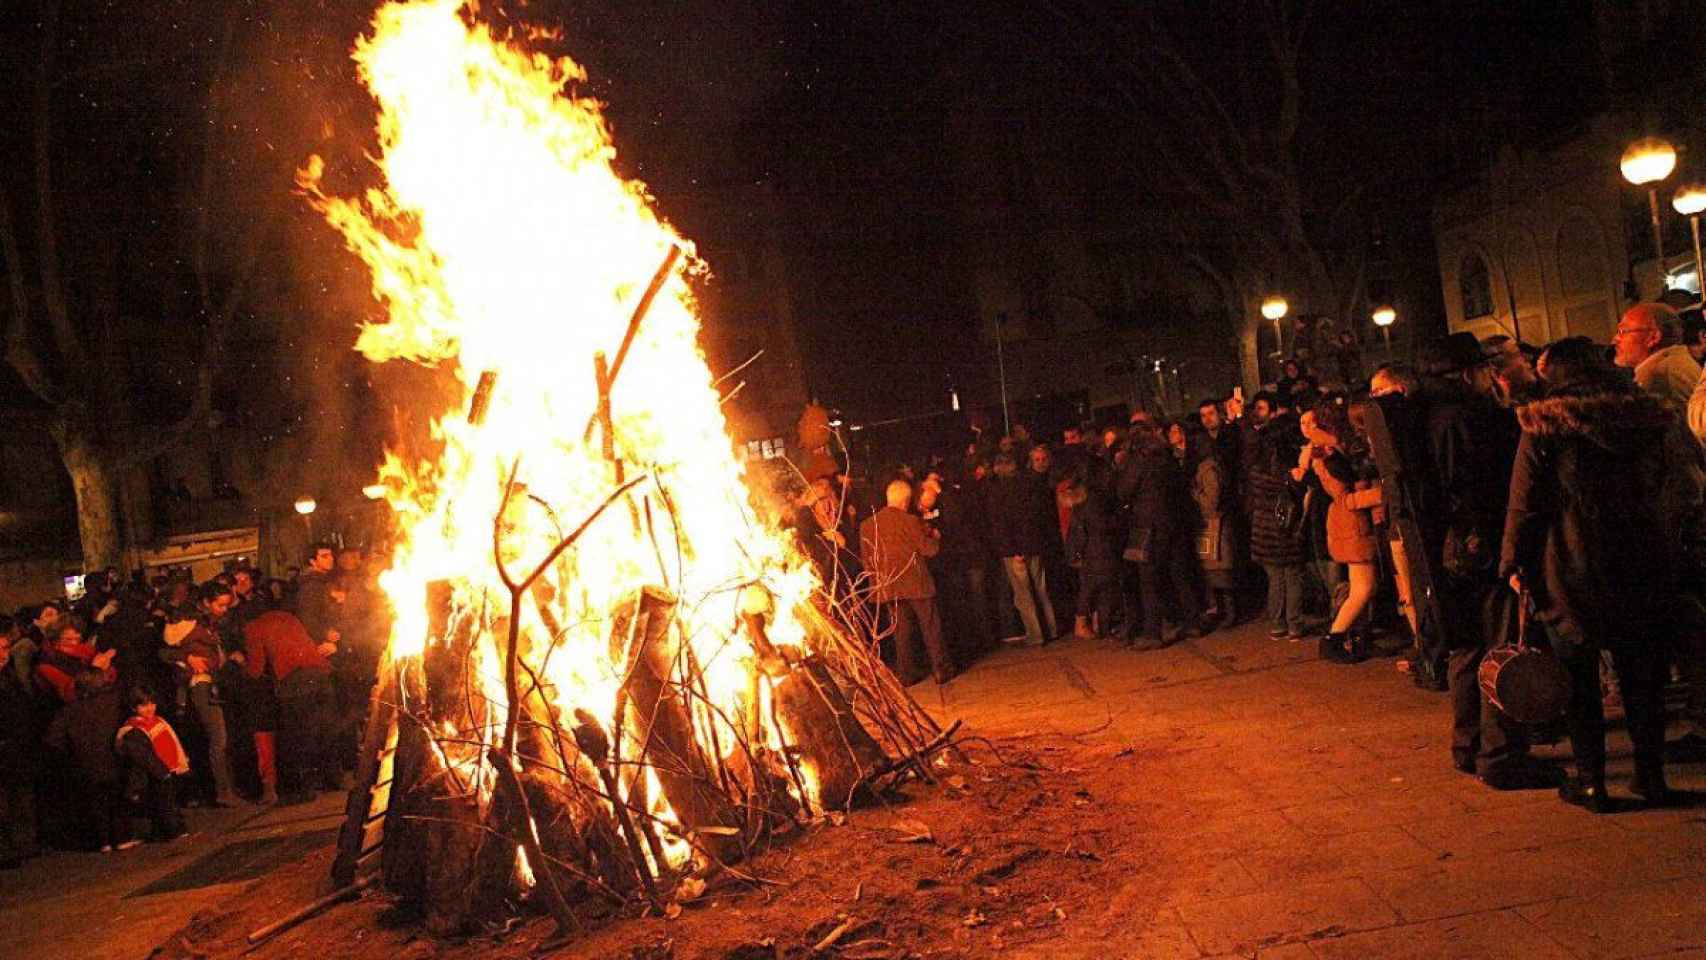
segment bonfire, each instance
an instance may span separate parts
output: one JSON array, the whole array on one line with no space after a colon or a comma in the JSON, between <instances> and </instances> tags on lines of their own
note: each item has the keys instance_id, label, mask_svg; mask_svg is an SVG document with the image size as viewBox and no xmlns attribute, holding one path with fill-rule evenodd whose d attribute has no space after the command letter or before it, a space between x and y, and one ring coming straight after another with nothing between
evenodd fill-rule
<instances>
[{"instance_id":1,"label":"bonfire","mask_svg":"<svg viewBox=\"0 0 1706 960\"><path fill-rule=\"evenodd\" d=\"M380 579L396 617L372 706L338 882L377 862L381 881L440 931L457 930L531 898L570 930L578 901L606 900L664 910L722 878L743 876L741 863L758 847L857 802L910 773L928 776L926 758L947 739L873 654L872 637L840 614L786 534L755 509L722 414L723 397L695 339L699 326L688 280L707 266L654 209L645 187L613 170L614 146L599 104L573 92L586 75L577 63L524 49L543 36L499 36L460 0L427 0L383 6L353 54L378 110L377 185L360 196L340 197L323 188L324 163L311 157L300 174L301 190L369 269L382 315L362 328L356 348L372 362L426 364L454 377L460 396L433 416L431 455L389 454L378 479L400 532L392 566Z\"/></svg>"}]
</instances>

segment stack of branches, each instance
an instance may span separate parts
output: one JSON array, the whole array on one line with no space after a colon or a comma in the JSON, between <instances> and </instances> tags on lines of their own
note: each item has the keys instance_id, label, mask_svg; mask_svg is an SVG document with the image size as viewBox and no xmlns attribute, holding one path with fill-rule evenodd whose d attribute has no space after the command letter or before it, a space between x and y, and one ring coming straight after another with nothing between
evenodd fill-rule
<instances>
[{"instance_id":1,"label":"stack of branches","mask_svg":"<svg viewBox=\"0 0 1706 960\"><path fill-rule=\"evenodd\" d=\"M613 456L614 489L583 520L527 572L512 571L503 533L520 511L542 509L555 524L556 511L517 481L520 459L511 467L493 533L493 561L508 597L461 582L431 584L424 654L385 663L367 744L394 743L383 820L382 880L437 933L455 933L498 918L530 898L550 910L563 937L578 927L579 905L643 903L657 911L698 894L715 879L762 882L741 866L757 849L828 814L872 799L910 774L927 775L927 757L948 739L881 662L871 624L825 594L793 611L806 627L805 644L775 645L766 634L773 602L760 583L741 583L738 621L716 630L715 653L696 635L702 599L681 597L681 545L670 563L663 545L676 526L675 501L656 473L629 477ZM657 556L658 581L628 594L612 611L581 611L608 625L609 657L620 683L611 715L565 705L549 678L551 662L575 627L564 627L577 566L599 558L576 558L580 535L620 501ZM706 661L739 656L749 687L739 696L712 698ZM608 392L622 357L614 367L597 358L601 424L609 437ZM491 386L483 379L472 416Z\"/></svg>"}]
</instances>

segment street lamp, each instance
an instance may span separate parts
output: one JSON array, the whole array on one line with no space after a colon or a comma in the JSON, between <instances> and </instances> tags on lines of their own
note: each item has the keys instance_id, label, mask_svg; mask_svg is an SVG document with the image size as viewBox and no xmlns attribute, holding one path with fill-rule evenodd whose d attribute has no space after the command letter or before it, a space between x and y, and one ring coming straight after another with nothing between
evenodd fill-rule
<instances>
[{"instance_id":1,"label":"street lamp","mask_svg":"<svg viewBox=\"0 0 1706 960\"><path fill-rule=\"evenodd\" d=\"M1287 314L1290 306L1282 296L1272 295L1263 300L1260 309L1264 318L1273 321L1276 335L1276 357L1283 357L1283 337L1281 325L1281 321Z\"/></svg>"},{"instance_id":2,"label":"street lamp","mask_svg":"<svg viewBox=\"0 0 1706 960\"><path fill-rule=\"evenodd\" d=\"M1656 185L1670 175L1676 164L1676 151L1668 141L1654 137L1646 137L1632 142L1622 155L1620 166L1624 178L1633 185L1647 188L1649 201L1651 223L1662 284L1664 268L1664 253Z\"/></svg>"},{"instance_id":3,"label":"street lamp","mask_svg":"<svg viewBox=\"0 0 1706 960\"><path fill-rule=\"evenodd\" d=\"M1700 239L1700 214L1706 210L1706 184L1696 182L1681 186L1673 197L1671 206L1679 213L1689 217L1693 242L1696 271L1696 283L1704 300L1706 298L1706 272L1703 268L1702 250Z\"/></svg>"},{"instance_id":4,"label":"street lamp","mask_svg":"<svg viewBox=\"0 0 1706 960\"><path fill-rule=\"evenodd\" d=\"M1371 318L1374 323L1382 332L1387 355L1390 361L1392 352L1390 337L1390 328L1395 322L1397 314L1394 308L1389 305L1384 305L1373 311Z\"/></svg>"}]
</instances>

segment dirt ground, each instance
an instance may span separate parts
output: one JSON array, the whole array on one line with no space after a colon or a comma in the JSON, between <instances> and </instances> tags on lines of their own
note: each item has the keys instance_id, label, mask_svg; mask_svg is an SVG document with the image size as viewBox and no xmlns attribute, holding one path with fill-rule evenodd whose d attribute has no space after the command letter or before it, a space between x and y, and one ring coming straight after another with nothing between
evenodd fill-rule
<instances>
[{"instance_id":1,"label":"dirt ground","mask_svg":"<svg viewBox=\"0 0 1706 960\"><path fill-rule=\"evenodd\" d=\"M1063 943L1118 944L1123 913L1142 906L1143 890L1127 886L1151 857L1153 837L1137 820L1145 759L1134 749L1091 744L1069 734L1051 733L991 740L967 739L958 758L943 758L934 786L913 781L887 803L818 824L745 866L761 883L725 879L673 918L642 915L637 908L601 916L598 906L586 910L586 930L548 956L688 960L753 960L823 955L870 960L915 957L1059 957ZM433 941L404 926L387 928L388 897L378 893L312 920L254 951L255 958L322 956L411 960L527 956L552 929L545 917L525 918L459 942ZM161 945L159 958L226 958L243 952L249 930L327 891L328 850L253 883L236 901L244 908L203 913ZM1109 901L1113 887L1122 887L1121 904Z\"/></svg>"}]
</instances>

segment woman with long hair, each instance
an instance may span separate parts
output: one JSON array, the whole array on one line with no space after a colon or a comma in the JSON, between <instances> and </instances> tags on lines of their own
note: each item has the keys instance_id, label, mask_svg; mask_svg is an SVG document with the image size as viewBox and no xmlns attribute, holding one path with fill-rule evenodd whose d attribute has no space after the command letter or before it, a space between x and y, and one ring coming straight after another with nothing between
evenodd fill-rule
<instances>
[{"instance_id":1,"label":"woman with long hair","mask_svg":"<svg viewBox=\"0 0 1706 960\"><path fill-rule=\"evenodd\" d=\"M1307 441L1295 476L1300 478L1306 462L1330 500L1327 516L1327 540L1331 559L1347 568L1349 593L1334 615L1329 631L1320 641L1320 657L1340 663L1355 663L1367 658L1367 632L1357 627L1375 593L1377 578L1375 561L1381 548L1370 513L1382 503L1380 487L1359 478L1353 459L1347 451L1355 437L1347 406L1341 402L1322 402L1303 415L1300 423Z\"/></svg>"}]
</instances>

